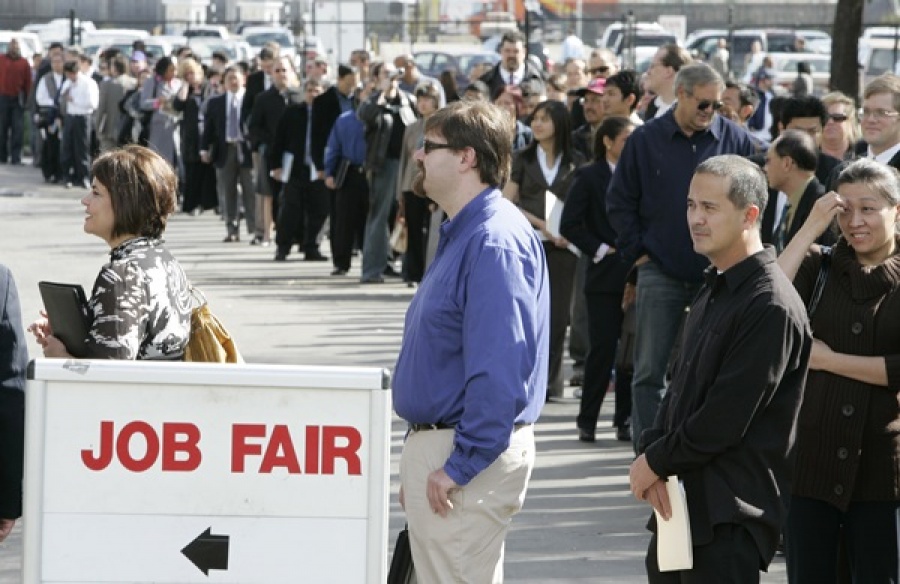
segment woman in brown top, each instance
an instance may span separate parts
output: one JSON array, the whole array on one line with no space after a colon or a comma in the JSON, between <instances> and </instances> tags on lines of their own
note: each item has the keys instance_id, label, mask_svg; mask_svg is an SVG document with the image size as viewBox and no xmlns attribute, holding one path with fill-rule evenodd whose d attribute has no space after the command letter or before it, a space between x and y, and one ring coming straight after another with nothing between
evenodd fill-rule
<instances>
[{"instance_id":1,"label":"woman in brown top","mask_svg":"<svg viewBox=\"0 0 900 584\"><path fill-rule=\"evenodd\" d=\"M575 247L558 233L562 208L559 204L551 222L550 218L552 209L547 207L549 190L557 200L564 201L576 169L582 161L571 145L571 123L565 103L545 100L534 109L531 127L534 139L529 145L514 155L510 180L503 191L504 196L517 204L542 239L546 255L550 279L550 299L551 305L548 386L548 397L560 397L563 391L562 370L562 358L573 290L576 262Z\"/></svg>"},{"instance_id":2,"label":"woman in brown top","mask_svg":"<svg viewBox=\"0 0 900 584\"><path fill-rule=\"evenodd\" d=\"M786 531L788 573L791 584L837 582L836 568L839 542L844 541L854 582L879 583L898 582L898 514L900 507L900 326L900 250L898 234L900 207L900 176L894 169L865 158L851 163L837 179L837 191L822 196L805 223L778 260L808 306L824 257L817 248L806 253L835 217L842 236L831 252L830 264L821 299L810 321L815 338L796 436L795 471Z\"/></svg>"}]
</instances>

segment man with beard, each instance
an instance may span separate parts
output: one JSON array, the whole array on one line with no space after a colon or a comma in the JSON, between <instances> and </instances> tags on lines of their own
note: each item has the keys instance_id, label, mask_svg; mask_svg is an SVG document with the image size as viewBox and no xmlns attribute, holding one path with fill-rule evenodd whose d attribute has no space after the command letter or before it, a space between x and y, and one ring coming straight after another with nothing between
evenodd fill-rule
<instances>
[{"instance_id":1,"label":"man with beard","mask_svg":"<svg viewBox=\"0 0 900 584\"><path fill-rule=\"evenodd\" d=\"M499 63L480 78L489 88L489 95L496 95L498 90L505 85L520 85L525 79L537 79L544 81L541 72L534 68L526 59L525 37L517 31L511 31L504 34L501 39L499 49L501 59Z\"/></svg>"},{"instance_id":2,"label":"man with beard","mask_svg":"<svg viewBox=\"0 0 900 584\"><path fill-rule=\"evenodd\" d=\"M31 67L27 59L22 57L18 39L14 38L9 41L6 54L0 55L0 164L10 162L15 165L21 164L22 147L24 132L24 108L30 94L32 86Z\"/></svg>"},{"instance_id":3,"label":"man with beard","mask_svg":"<svg viewBox=\"0 0 900 584\"><path fill-rule=\"evenodd\" d=\"M392 390L395 410L411 427L402 452L400 501L406 513L416 574L419 582L463 581L468 582L503 582L503 546L512 516L521 509L534 461L534 425L545 399L549 334L549 292L547 268L540 239L515 206L503 198L499 189L509 178L514 121L496 106L475 101L451 103L426 121L423 145L414 155L421 169L412 188L437 203L450 217L441 227L441 241L436 255L408 309Z\"/></svg>"}]
</instances>

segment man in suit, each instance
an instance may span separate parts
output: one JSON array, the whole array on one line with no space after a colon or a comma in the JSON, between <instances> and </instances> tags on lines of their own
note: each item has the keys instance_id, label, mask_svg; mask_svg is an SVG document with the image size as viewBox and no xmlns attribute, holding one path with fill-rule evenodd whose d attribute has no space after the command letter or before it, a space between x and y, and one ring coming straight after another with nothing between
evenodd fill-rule
<instances>
[{"instance_id":1,"label":"man in suit","mask_svg":"<svg viewBox=\"0 0 900 584\"><path fill-rule=\"evenodd\" d=\"M254 103L248 130L252 146L259 154L257 173L257 207L258 225L262 228L261 245L269 245L269 234L272 222L273 200L280 190L280 183L270 176L268 162L268 150L273 144L283 113L288 105L302 103L303 96L298 87L288 85L292 81L296 86L296 76L292 74L293 69L288 56L281 56L277 60L272 72L273 85L267 90L257 96Z\"/></svg>"},{"instance_id":2,"label":"man in suit","mask_svg":"<svg viewBox=\"0 0 900 584\"><path fill-rule=\"evenodd\" d=\"M17 290L10 271L6 266L0 265L0 544L8 536L22 512L22 489L24 438L25 376L28 359Z\"/></svg>"},{"instance_id":3,"label":"man in suit","mask_svg":"<svg viewBox=\"0 0 900 584\"><path fill-rule=\"evenodd\" d=\"M245 92L241 108L241 120L242 128L249 134L249 126L252 122L252 115L257 97L272 87L274 83L274 69L278 60L279 45L274 42L268 42L260 51L258 57L259 69L246 76ZM254 172L257 180L255 215L257 220L254 238L250 241L251 245L261 245L268 241L268 235L265 231L267 226L270 222L266 222L266 198L271 196L271 192L268 188L266 165L262 162L262 155L258 150L259 145L251 140L251 148Z\"/></svg>"},{"instance_id":4,"label":"man in suit","mask_svg":"<svg viewBox=\"0 0 900 584\"><path fill-rule=\"evenodd\" d=\"M312 188L316 172L309 154L312 128L311 119L314 101L322 92L321 82L309 78L304 85L304 103L290 105L286 108L276 131L272 146L268 150L268 163L274 179L285 182L277 219L275 261L285 261L295 240L301 243L307 261L318 261L323 257L318 248L318 235L327 217L327 198L322 196L324 189ZM285 167L286 153L291 155L290 171Z\"/></svg>"},{"instance_id":5,"label":"man in suit","mask_svg":"<svg viewBox=\"0 0 900 584\"><path fill-rule=\"evenodd\" d=\"M99 89L99 104L94 116L94 124L99 140L100 151L104 152L116 147L121 113L119 105L125 94L136 87L136 80L127 75L128 65L127 57L119 53L109 61L110 78L102 82Z\"/></svg>"},{"instance_id":6,"label":"man in suit","mask_svg":"<svg viewBox=\"0 0 900 584\"><path fill-rule=\"evenodd\" d=\"M763 214L761 234L763 242L773 244L780 253L807 219L814 204L827 191L815 175L818 150L812 137L802 130L790 129L783 132L770 147L766 156L765 168L770 189L770 197L769 202ZM835 238L831 231L826 231L819 240L819 244L830 245L834 243Z\"/></svg>"},{"instance_id":7,"label":"man in suit","mask_svg":"<svg viewBox=\"0 0 900 584\"><path fill-rule=\"evenodd\" d=\"M706 582L759 583L759 569L766 569L775 553L786 512L785 499L793 469L793 438L802 399L812 341L806 310L795 288L776 262L774 250L764 247L760 237L760 219L767 202L766 181L758 166L740 156L727 155L709 158L698 166L687 193L687 221L694 250L711 261L703 276L704 284L692 302L683 329L683 349L675 363L669 387L653 427L642 435L640 455L630 467L630 488L635 497L652 505L664 520L670 520L674 502L667 495L666 478L681 480L686 495L693 563L687 570L661 572L656 554L662 542L654 532L645 558L649 583ZM656 533L658 524L653 516L648 527Z\"/></svg>"},{"instance_id":8,"label":"man in suit","mask_svg":"<svg viewBox=\"0 0 900 584\"><path fill-rule=\"evenodd\" d=\"M499 47L501 58L500 62L482 76L481 80L489 87L491 97L497 95L498 90L506 85L520 85L525 79L538 79L543 81L543 75L526 58L525 37L519 31L510 31L503 34Z\"/></svg>"},{"instance_id":9,"label":"man in suit","mask_svg":"<svg viewBox=\"0 0 900 584\"><path fill-rule=\"evenodd\" d=\"M865 87L861 121L863 137L868 146L865 155L877 161L900 169L900 77L889 72L873 80Z\"/></svg>"},{"instance_id":10,"label":"man in suit","mask_svg":"<svg viewBox=\"0 0 900 584\"><path fill-rule=\"evenodd\" d=\"M243 71L234 65L226 70L224 83L227 91L223 94L212 98L208 101L203 134L200 149L201 161L215 164L220 207L225 209L227 234L223 242L239 242L239 208L242 201L248 235L254 235L255 229L254 213L255 209L253 170L249 143L245 138L240 121L241 106L245 95ZM241 202L238 197L238 182L240 183Z\"/></svg>"},{"instance_id":11,"label":"man in suit","mask_svg":"<svg viewBox=\"0 0 900 584\"><path fill-rule=\"evenodd\" d=\"M241 119L242 124L248 124L256 97L271 87L273 83L273 78L272 74L278 57L279 46L275 43L267 43L260 51L258 57L259 69L246 77L244 102L242 102Z\"/></svg>"}]
</instances>

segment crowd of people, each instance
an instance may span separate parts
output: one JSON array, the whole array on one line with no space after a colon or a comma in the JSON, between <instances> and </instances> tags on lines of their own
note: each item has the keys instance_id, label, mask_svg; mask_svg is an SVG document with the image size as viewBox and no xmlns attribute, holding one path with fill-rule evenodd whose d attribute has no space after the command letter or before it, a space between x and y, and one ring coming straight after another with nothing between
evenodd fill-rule
<instances>
[{"instance_id":1,"label":"crowd of people","mask_svg":"<svg viewBox=\"0 0 900 584\"><path fill-rule=\"evenodd\" d=\"M226 225L224 243L240 242L242 219L250 244L274 247L274 261L285 261L296 245L307 261L329 261L320 248L327 225L333 276L346 276L358 249L363 285L401 277L418 290L408 312L394 388L396 411L412 425L400 468L414 556L427 582L455 570L478 581L502 581L503 536L521 503L534 462L533 425L545 400L562 395L565 340L582 373L577 439L593 443L607 386L614 388L616 439L633 443L630 489L666 519L672 512L664 480L676 474L684 483L693 530L694 568L680 574L660 571L653 537L646 566L652 582L755 582L774 554L784 528L790 582L837 582L842 568L861 582L888 582L898 577L898 505L900 330L889 323L900 306L900 249L900 77L887 73L865 86L861 110L844 94L776 96L765 67L746 85L726 78L720 62L696 62L677 44L659 47L645 75L619 67L615 54L603 49L570 56L555 73L541 71L527 59L523 35L510 31L499 42L500 61L459 93L452 74L435 80L422 74L409 54L382 63L361 49L330 73L326 63L312 62L303 81L275 44L261 50L257 67L203 68L186 50L148 66L142 51L101 56L108 77L97 83L84 56L51 46L47 71L32 80L45 178L88 188L86 231L109 242L112 262L102 272L89 305L95 314L115 312L116 300L148 287L140 276L162 261L168 278L146 317L163 328L155 332L125 317L91 329L97 356L124 358L178 358L185 342L184 276L158 240L177 199L186 214L217 207ZM45 319L29 327L48 356L66 356ZM122 210L142 198L153 201L152 221L131 225ZM458 506L460 490L489 498L490 519ZM395 271L392 233L402 223L408 232L401 271ZM464 519L440 538L441 521L452 512ZM450 544L473 530L481 535L459 550ZM15 139L9 139L8 157L19 163ZM125 264L142 268L122 275L115 270Z\"/></svg>"}]
</instances>

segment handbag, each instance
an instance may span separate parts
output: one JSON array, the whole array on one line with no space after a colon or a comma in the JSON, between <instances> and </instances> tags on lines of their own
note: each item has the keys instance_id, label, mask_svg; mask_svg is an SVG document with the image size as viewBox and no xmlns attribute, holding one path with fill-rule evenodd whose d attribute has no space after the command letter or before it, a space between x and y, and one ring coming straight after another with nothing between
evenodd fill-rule
<instances>
[{"instance_id":1,"label":"handbag","mask_svg":"<svg viewBox=\"0 0 900 584\"><path fill-rule=\"evenodd\" d=\"M190 334L184 355L184 362L243 363L243 359L235 344L233 339L219 319L211 312L206 298L201 291L192 286L190 290L193 297L199 304L192 309Z\"/></svg>"},{"instance_id":2,"label":"handbag","mask_svg":"<svg viewBox=\"0 0 900 584\"><path fill-rule=\"evenodd\" d=\"M408 584L413 581L414 570L414 566L409 539L408 527L405 526L403 530L398 534L393 554L387 579L387 584Z\"/></svg>"},{"instance_id":3,"label":"handbag","mask_svg":"<svg viewBox=\"0 0 900 584\"><path fill-rule=\"evenodd\" d=\"M407 251L408 235L406 224L402 219L397 219L390 236L390 244L393 251L399 254L405 253Z\"/></svg>"}]
</instances>

